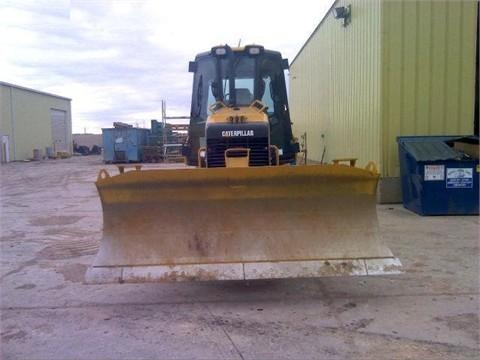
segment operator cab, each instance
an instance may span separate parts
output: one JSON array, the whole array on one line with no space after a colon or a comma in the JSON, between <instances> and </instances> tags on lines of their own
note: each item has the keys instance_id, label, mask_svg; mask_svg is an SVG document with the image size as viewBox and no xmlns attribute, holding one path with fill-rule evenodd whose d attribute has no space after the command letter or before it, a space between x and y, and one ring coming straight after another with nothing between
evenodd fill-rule
<instances>
[{"instance_id":1,"label":"operator cab","mask_svg":"<svg viewBox=\"0 0 480 360\"><path fill-rule=\"evenodd\" d=\"M267 139L267 147L274 144L280 151L280 163L293 162L299 145L293 141L284 74L284 70L288 68L288 60L282 58L279 52L266 50L261 46L251 45L240 48L231 48L227 45L212 48L209 52L202 53L196 56L195 61L189 63L189 71L194 73L191 108L189 136L184 152L188 165L197 165L197 152L200 147L206 147L208 141L206 131L211 127L229 127L227 123L222 124L215 114L218 108L229 112L234 117L245 109L254 107L263 109L257 116L244 116L246 124L254 122L257 127L263 122ZM239 130L247 125L236 125ZM255 165L268 165L268 161L266 164L259 163Z\"/></svg>"}]
</instances>

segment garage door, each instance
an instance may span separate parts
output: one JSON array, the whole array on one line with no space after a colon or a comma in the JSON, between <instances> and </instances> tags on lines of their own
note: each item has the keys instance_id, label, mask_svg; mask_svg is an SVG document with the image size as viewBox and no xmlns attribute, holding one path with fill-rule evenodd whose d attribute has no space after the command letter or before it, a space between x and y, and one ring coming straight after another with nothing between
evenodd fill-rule
<instances>
[{"instance_id":1,"label":"garage door","mask_svg":"<svg viewBox=\"0 0 480 360\"><path fill-rule=\"evenodd\" d=\"M67 136L66 111L51 109L52 136L54 149L55 152L62 151L68 151L67 140Z\"/></svg>"}]
</instances>

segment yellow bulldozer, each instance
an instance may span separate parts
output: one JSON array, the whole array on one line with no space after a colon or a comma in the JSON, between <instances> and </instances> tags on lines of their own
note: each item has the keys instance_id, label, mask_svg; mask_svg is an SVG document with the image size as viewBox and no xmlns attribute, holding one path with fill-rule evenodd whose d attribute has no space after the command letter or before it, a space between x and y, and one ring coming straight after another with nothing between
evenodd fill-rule
<instances>
[{"instance_id":1,"label":"yellow bulldozer","mask_svg":"<svg viewBox=\"0 0 480 360\"><path fill-rule=\"evenodd\" d=\"M98 253L92 266L87 270L86 281L90 283L202 280L239 280L346 275L369 275L401 273L401 263L380 239L376 211L376 189L379 176L372 162L363 168L337 164L295 165L300 146L292 134L284 73L289 63L280 53L255 45L236 48L219 46L198 55L189 65L189 71L194 73L189 134L183 150L187 167L128 171L112 176L102 169L96 182L103 209L103 235Z\"/></svg>"}]
</instances>

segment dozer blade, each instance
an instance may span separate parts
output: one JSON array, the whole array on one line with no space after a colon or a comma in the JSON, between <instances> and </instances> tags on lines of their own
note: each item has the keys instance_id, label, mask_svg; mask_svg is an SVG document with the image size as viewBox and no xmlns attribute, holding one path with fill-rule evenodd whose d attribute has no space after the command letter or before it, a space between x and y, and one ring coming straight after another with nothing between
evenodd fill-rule
<instances>
[{"instance_id":1,"label":"dozer blade","mask_svg":"<svg viewBox=\"0 0 480 360\"><path fill-rule=\"evenodd\" d=\"M379 238L375 196L378 174L362 169L339 165L313 165L306 166L249 167L245 168L175 169L132 171L110 177L106 171L102 170L96 183L103 207L103 237L94 264L88 269L86 279L89 283L201 280L219 280L330 276L335 275L367 275L399 273L402 265Z\"/></svg>"}]
</instances>

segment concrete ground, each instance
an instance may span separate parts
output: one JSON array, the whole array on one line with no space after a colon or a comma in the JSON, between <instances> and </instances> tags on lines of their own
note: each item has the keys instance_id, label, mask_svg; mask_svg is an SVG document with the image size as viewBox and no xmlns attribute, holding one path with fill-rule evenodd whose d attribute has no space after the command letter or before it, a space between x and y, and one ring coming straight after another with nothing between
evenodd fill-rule
<instances>
[{"instance_id":1,"label":"concrete ground","mask_svg":"<svg viewBox=\"0 0 480 360\"><path fill-rule=\"evenodd\" d=\"M402 260L406 271L404 275L390 276L276 280L245 282L230 282L84 285L84 272L95 256L102 229L101 206L93 183L102 164L100 157L84 157L64 160L6 164L1 166L1 279L1 358L7 359L349 359L479 359L479 255L478 216L421 217L396 205L378 205L378 215L382 234L395 255Z\"/></svg>"}]
</instances>

